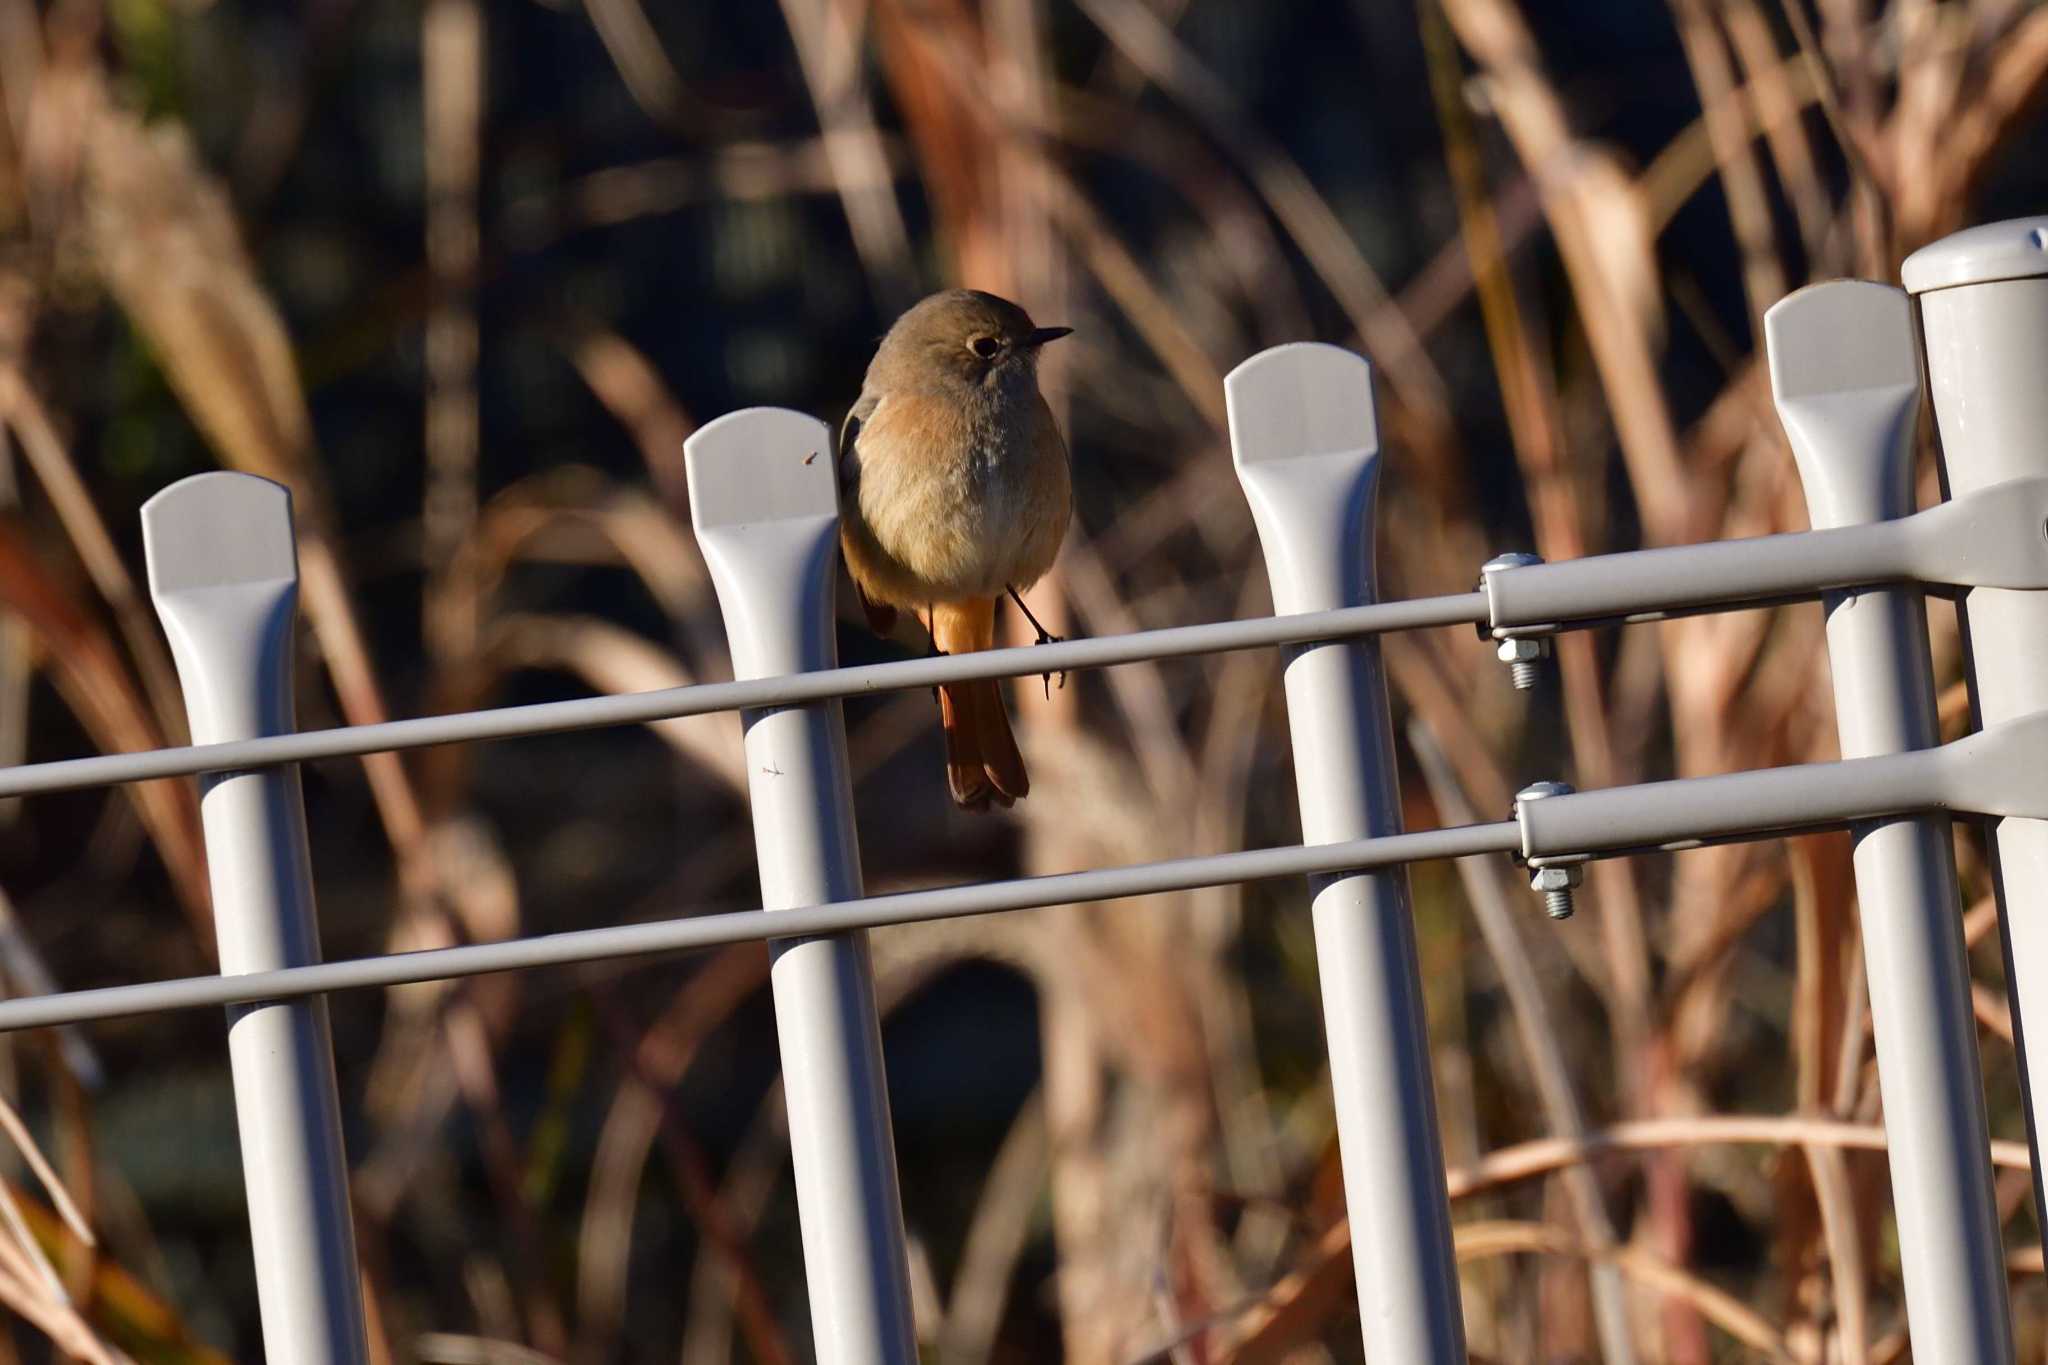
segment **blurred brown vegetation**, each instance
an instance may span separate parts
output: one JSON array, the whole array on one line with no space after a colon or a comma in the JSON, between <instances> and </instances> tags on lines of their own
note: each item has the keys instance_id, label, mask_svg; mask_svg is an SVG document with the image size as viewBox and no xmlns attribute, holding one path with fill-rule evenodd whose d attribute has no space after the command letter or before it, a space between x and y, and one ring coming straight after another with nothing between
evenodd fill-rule
<instances>
[{"instance_id":1,"label":"blurred brown vegetation","mask_svg":"<svg viewBox=\"0 0 2048 1365\"><path fill-rule=\"evenodd\" d=\"M1223 0L797 0L688 21L629 0L313 4L291 18L201 0L0 0L0 746L10 762L180 742L183 708L135 572L135 502L208 461L288 482L303 538L303 724L720 678L729 666L680 486L680 441L712 402L846 403L876 331L925 287L969 283L1079 329L1046 376L1079 455L1080 525L1035 608L1066 634L1101 634L1264 612L1271 604L1222 436L1221 374L1260 346L1317 335L1371 356L1392 448L1381 575L1390 596L1463 590L1490 553L1521 542L1551 558L1802 528L1801 497L1752 347L1761 310L1809 279L1894 276L1906 251L1973 220L2048 203L2016 150L2042 145L2048 10L2011 0L1707 0L1521 7L1513 0L1242 6ZM1845 840L1829 836L1597 865L1579 918L1550 926L1504 864L1417 869L1416 899L1471 1343L1489 1361L1900 1361L1908 1350ZM1357 1332L1301 888L1269 885L878 933L922 1339L940 1361L1355 1360ZM366 1281L379 1360L795 1360L809 1353L757 949L697 961L411 988L336 1006ZM751 903L755 892L733 720L322 768L310 788L331 954L399 949ZM0 1105L24 1167L0 1182L0 1359L216 1360L258 1353L215 1019L7 1040L0 1079L51 1155ZM1271 656L1125 667L1015 702L1038 793L1002 822L949 811L922 694L849 708L871 890L1217 851L1298 838ZM1556 691L1518 697L1468 631L1389 640L1412 826L1496 815L1535 776L1597 787L1834 756L1819 614L1810 605L1566 638ZM192 789L172 782L0 811L0 966L16 992L206 970L211 932ZM2022 1351L2042 1352L2043 1293L1988 880L1975 833L1958 835ZM356 236L307 234L291 203L379 176L405 189L335 210ZM1650 31L1648 74L1601 71L1580 49L1602 24ZM773 76L766 96L703 66L679 33L731 41ZM547 129L585 117L631 131L576 173ZM1953 618L1935 610L1946 716L1963 725ZM523 430L510 388L587 418ZM694 251L720 272L708 293L659 272ZM1309 120L1319 99L1406 133ZM337 106L377 135L337 157ZM728 282L766 271L787 283L771 300Z\"/></svg>"}]
</instances>

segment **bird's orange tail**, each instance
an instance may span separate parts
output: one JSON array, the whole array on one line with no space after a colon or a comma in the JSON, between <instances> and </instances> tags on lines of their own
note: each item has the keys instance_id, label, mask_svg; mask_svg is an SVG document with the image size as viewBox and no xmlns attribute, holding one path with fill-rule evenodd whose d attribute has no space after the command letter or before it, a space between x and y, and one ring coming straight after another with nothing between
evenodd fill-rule
<instances>
[{"instance_id":1,"label":"bird's orange tail","mask_svg":"<svg viewBox=\"0 0 2048 1365\"><path fill-rule=\"evenodd\" d=\"M984 680L939 687L942 732L946 742L949 789L957 805L964 809L987 810L992 802L1006 807L1029 793L1029 779L996 680ZM993 647L995 600L976 599L933 607L931 625L935 648L951 655Z\"/></svg>"}]
</instances>

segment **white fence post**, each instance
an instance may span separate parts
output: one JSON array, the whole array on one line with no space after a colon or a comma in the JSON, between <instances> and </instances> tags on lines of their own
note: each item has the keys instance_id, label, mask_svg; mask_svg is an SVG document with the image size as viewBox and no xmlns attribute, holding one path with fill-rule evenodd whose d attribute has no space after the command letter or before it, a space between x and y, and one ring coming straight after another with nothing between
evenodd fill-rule
<instances>
[{"instance_id":1,"label":"white fence post","mask_svg":"<svg viewBox=\"0 0 2048 1365\"><path fill-rule=\"evenodd\" d=\"M2001 1241L1995 1212L1980 1064L1948 816L1928 815L1871 822L1854 830L1854 867L1912 1347L1916 1359L1971 1365L2010 1365L2014 1351ZM1836 281L1797 291L1764 316L1768 358L1776 405L1793 448L1815 529L1891 520L1913 511L1913 460L1921 391L1919 352L1910 299L1899 289L1867 282ZM1940 741L1925 605L1918 588L1837 591L1824 599L1841 753L1852 758L1932 748Z\"/></svg>"},{"instance_id":2,"label":"white fence post","mask_svg":"<svg viewBox=\"0 0 2048 1365\"><path fill-rule=\"evenodd\" d=\"M2017 479L2048 474L2048 216L1978 226L1933 243L1908 257L1901 274L1919 307L1929 382L1949 494L1953 498ZM2042 1145L2048 1125L2048 822L2006 818L1992 823L1989 842L2022 1085L2027 1102L2037 1226L2048 1227L2048 1191L2044 1191ZM1965 661L1977 724L1985 726L2048 709L2048 593L1975 588L1961 597Z\"/></svg>"},{"instance_id":3,"label":"white fence post","mask_svg":"<svg viewBox=\"0 0 2048 1365\"><path fill-rule=\"evenodd\" d=\"M366 1359L365 1331L326 1001L318 997L295 1002L242 1005L228 1009L230 1052L266 1358L274 1365L357 1365ZM292 667L298 574L288 491L271 481L236 473L207 473L182 480L151 498L142 511L150 591L171 643L195 743L254 738L293 730ZM315 963L319 948L298 769L211 773L201 777L201 803L222 974L233 975Z\"/></svg>"},{"instance_id":4,"label":"white fence post","mask_svg":"<svg viewBox=\"0 0 2048 1365\"><path fill-rule=\"evenodd\" d=\"M867 940L858 933L773 941L772 978L817 1359L835 1365L908 1365L916 1359L900 1198ZM836 663L832 573L838 546L837 484L832 436L823 423L789 410L756 408L730 414L696 431L684 447L692 518L725 618L736 677L744 679L831 668ZM764 909L784 909L860 897L862 886L841 707L834 701L743 712L751 803Z\"/></svg>"},{"instance_id":5,"label":"white fence post","mask_svg":"<svg viewBox=\"0 0 2048 1365\"><path fill-rule=\"evenodd\" d=\"M1405 869L1311 878L1316 950L1366 1355L1373 1362L1452 1365L1466 1357L1444 1170ZM1225 380L1235 465L1253 511L1272 584L1276 614L1362 605L1374 600L1374 502L1380 455L1368 362L1333 346L1301 342L1269 349L1239 365ZM1294 645L1285 651L1285 686L1305 843L1320 843L1400 832L1392 727L1377 640Z\"/></svg>"}]
</instances>

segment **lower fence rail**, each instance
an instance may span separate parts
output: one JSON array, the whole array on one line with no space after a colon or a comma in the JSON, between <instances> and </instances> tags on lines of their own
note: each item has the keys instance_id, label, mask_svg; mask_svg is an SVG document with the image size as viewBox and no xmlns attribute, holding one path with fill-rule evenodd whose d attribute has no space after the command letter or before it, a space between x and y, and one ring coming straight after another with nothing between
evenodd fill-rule
<instances>
[{"instance_id":1,"label":"lower fence rail","mask_svg":"<svg viewBox=\"0 0 2048 1365\"><path fill-rule=\"evenodd\" d=\"M598 927L503 941L415 951L230 976L204 976L0 1000L0 1032L89 1022L169 1010L224 1006L520 970L694 951L740 943L818 935L1068 904L1107 902L1205 887L1402 865L1420 861L1514 852L1522 843L1519 825L1505 821L1324 845L1255 850L999 882L913 891L803 907L707 914L638 924Z\"/></svg>"},{"instance_id":2,"label":"lower fence rail","mask_svg":"<svg viewBox=\"0 0 2048 1365\"><path fill-rule=\"evenodd\" d=\"M1698 803L1712 807L1724 838L1763 838L1852 827L1860 822L1930 810L1990 816L2039 812L2030 818L2048 819L2048 787L2033 776L2048 769L2048 711L1931 750L1656 783L1519 802L1515 819L1309 845L1242 851L1002 881L893 893L813 906L707 914L226 976L214 975L0 1000L0 1032L89 1022L165 1010L229 1005L541 967L568 965L1069 904L1114 900L1285 877L1326 875L1482 855L1515 855L1537 864L1701 844L1688 836ZM1784 806L1809 805L1811 820L1786 819ZM1752 809L1751 825L1726 812ZM1622 830L1616 841L1598 837L1609 826Z\"/></svg>"}]
</instances>

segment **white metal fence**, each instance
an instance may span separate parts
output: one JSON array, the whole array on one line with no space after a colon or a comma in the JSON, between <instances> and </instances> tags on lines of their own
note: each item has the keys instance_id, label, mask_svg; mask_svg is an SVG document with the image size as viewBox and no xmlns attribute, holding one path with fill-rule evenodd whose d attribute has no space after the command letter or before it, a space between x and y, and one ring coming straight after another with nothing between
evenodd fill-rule
<instances>
[{"instance_id":1,"label":"white metal fence","mask_svg":"<svg viewBox=\"0 0 2048 1365\"><path fill-rule=\"evenodd\" d=\"M1913 256L1904 291L1855 281L1815 286L1783 300L1765 319L1773 391L1807 490L1814 532L1553 564L1507 555L1483 566L1479 590L1405 602L1376 602L1371 528L1380 454L1366 362L1328 345L1285 345L1247 360L1226 380L1231 445L1273 580L1275 617L967 655L835 668L831 614L838 503L829 432L811 417L772 408L734 413L698 431L685 450L693 516L731 638L736 682L304 733L292 730L290 669L297 573L287 493L245 474L204 474L167 488L143 509L150 586L185 688L194 746L0 771L0 797L175 776L198 776L220 943L221 975L0 1001L0 1030L225 1005L266 1348L271 1362L362 1362L366 1349L324 994L342 990L767 939L818 1356L837 1363L914 1361L904 1241L865 928L1279 877L1308 876L1365 1347L1380 1364L1462 1360L1463 1330L1404 868L1417 860L1507 854L1527 863L1551 913L1565 915L1587 858L1845 826L1856 832L1855 863L1913 1349L1921 1361L2011 1362L2013 1350L1949 834L1952 813L1991 824L2040 1213L2039 1112L2048 1088L2025 1041L2048 1022L2048 493L2048 218L1975 228ZM764 909L322 964L296 766L313 759L723 712L741 710ZM1272 645L1283 649L1303 845L876 897L863 895L839 697ZM1538 783L1502 822L1402 833L1378 634L1472 623L1525 680L1558 631L1816 597L1825 601L1844 761L1587 793ZM1981 734L1939 746L1923 593L1959 593ZM1931 388L1952 500L1912 514L1909 484L1924 372Z\"/></svg>"}]
</instances>

